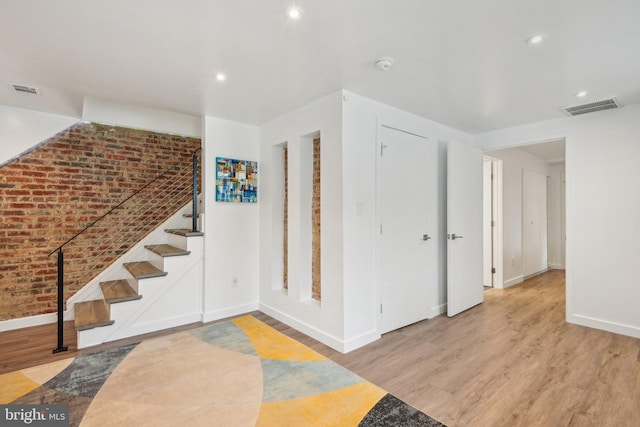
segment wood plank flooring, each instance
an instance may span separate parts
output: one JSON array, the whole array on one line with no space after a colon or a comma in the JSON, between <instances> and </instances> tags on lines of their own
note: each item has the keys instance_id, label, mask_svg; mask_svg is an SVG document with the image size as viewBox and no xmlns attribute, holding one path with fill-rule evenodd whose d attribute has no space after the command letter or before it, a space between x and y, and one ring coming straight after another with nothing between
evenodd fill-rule
<instances>
[{"instance_id":1,"label":"wood plank flooring","mask_svg":"<svg viewBox=\"0 0 640 427\"><path fill-rule=\"evenodd\" d=\"M388 333L381 340L344 355L333 350L263 314L255 314L259 319L309 346L416 407L450 426L640 426L640 340L593 329L565 323L564 271L554 270L530 279L521 285L502 290L494 289L485 291L485 303L452 318L442 316Z\"/></svg>"},{"instance_id":2,"label":"wood plank flooring","mask_svg":"<svg viewBox=\"0 0 640 427\"><path fill-rule=\"evenodd\" d=\"M486 302L451 319L444 316L418 323L384 335L381 340L345 355L330 348L260 312L251 313L269 325L298 340L423 411L452 427L461 426L640 426L640 340L565 323L564 272L555 270L527 280L521 285L503 290L494 289L484 292ZM55 324L48 334L40 327L0 333L0 373L76 355L75 342L67 342L72 350L64 356L50 354L55 344ZM112 347L146 338L138 337L97 347ZM194 324L150 335L155 336L200 326Z\"/></svg>"}]
</instances>

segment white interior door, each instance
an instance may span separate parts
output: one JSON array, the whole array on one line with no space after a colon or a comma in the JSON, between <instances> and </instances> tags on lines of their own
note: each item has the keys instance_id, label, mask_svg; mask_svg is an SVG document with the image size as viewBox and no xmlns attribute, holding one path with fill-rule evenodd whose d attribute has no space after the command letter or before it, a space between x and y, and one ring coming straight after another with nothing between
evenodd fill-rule
<instances>
[{"instance_id":1,"label":"white interior door","mask_svg":"<svg viewBox=\"0 0 640 427\"><path fill-rule=\"evenodd\" d=\"M380 332L385 333L427 318L429 311L428 294L429 286L435 286L437 279L436 261L437 193L437 163L436 143L425 138L383 126L381 130L379 193L380 230L378 268L378 275L380 283Z\"/></svg>"},{"instance_id":2,"label":"white interior door","mask_svg":"<svg viewBox=\"0 0 640 427\"><path fill-rule=\"evenodd\" d=\"M522 230L523 275L525 278L531 275L542 271L548 268L547 250L547 179L545 175L523 169L522 182L522 219L523 223Z\"/></svg>"},{"instance_id":3,"label":"white interior door","mask_svg":"<svg viewBox=\"0 0 640 427\"><path fill-rule=\"evenodd\" d=\"M447 233L447 315L452 316L483 302L483 230L482 226L483 212L483 155L480 149L459 143L451 142L448 147L447 158Z\"/></svg>"}]
</instances>

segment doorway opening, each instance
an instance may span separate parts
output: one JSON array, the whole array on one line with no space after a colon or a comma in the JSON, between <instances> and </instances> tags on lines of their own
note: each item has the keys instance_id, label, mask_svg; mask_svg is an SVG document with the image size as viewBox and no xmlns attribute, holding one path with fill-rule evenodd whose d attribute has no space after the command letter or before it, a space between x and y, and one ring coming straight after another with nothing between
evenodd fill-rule
<instances>
[{"instance_id":1,"label":"doorway opening","mask_svg":"<svg viewBox=\"0 0 640 427\"><path fill-rule=\"evenodd\" d=\"M565 269L565 138L556 140L547 141L485 152L484 194L485 198L484 220L484 284L486 290L488 284L495 288L504 288L521 283L528 277L553 269Z\"/></svg>"}]
</instances>

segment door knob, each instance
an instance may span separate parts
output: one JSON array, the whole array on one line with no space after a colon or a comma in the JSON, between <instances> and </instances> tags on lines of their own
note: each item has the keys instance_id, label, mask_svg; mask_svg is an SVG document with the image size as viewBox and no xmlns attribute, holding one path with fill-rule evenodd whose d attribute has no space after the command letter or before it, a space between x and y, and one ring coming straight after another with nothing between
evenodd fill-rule
<instances>
[{"instance_id":1,"label":"door knob","mask_svg":"<svg viewBox=\"0 0 640 427\"><path fill-rule=\"evenodd\" d=\"M454 232L453 234L449 234L448 237L450 240L454 240L463 238L464 237L460 235L456 235Z\"/></svg>"},{"instance_id":2,"label":"door knob","mask_svg":"<svg viewBox=\"0 0 640 427\"><path fill-rule=\"evenodd\" d=\"M422 239L424 241L430 240L432 238L427 234L423 234Z\"/></svg>"}]
</instances>

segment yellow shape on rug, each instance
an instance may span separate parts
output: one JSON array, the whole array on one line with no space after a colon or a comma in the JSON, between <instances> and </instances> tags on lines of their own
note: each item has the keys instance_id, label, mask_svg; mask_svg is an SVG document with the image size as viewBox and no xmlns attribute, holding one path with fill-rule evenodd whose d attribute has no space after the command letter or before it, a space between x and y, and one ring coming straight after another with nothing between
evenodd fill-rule
<instances>
[{"instance_id":1,"label":"yellow shape on rug","mask_svg":"<svg viewBox=\"0 0 640 427\"><path fill-rule=\"evenodd\" d=\"M28 378L19 371L1 375L0 376L0 404L8 404L30 392L39 387L41 385Z\"/></svg>"},{"instance_id":2,"label":"yellow shape on rug","mask_svg":"<svg viewBox=\"0 0 640 427\"><path fill-rule=\"evenodd\" d=\"M243 330L243 331L251 341L259 357L277 360L304 361L314 361L325 360L326 358L313 350L293 339L275 330L252 316L248 315L232 320L234 324Z\"/></svg>"},{"instance_id":3,"label":"yellow shape on rug","mask_svg":"<svg viewBox=\"0 0 640 427\"><path fill-rule=\"evenodd\" d=\"M327 426L345 427L357 426L360 422L382 397L386 396L386 391L368 382L364 382L335 391L310 397L274 402L263 403L261 408L256 427L272 427Z\"/></svg>"}]
</instances>

